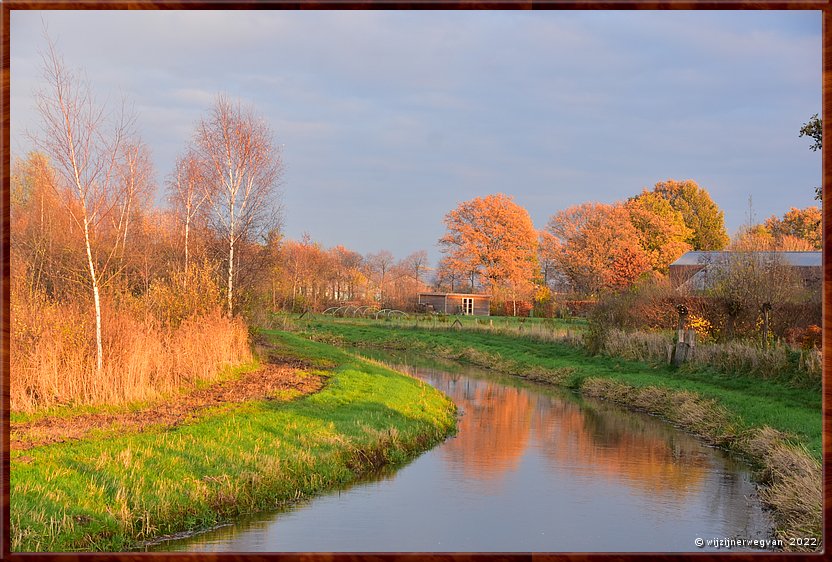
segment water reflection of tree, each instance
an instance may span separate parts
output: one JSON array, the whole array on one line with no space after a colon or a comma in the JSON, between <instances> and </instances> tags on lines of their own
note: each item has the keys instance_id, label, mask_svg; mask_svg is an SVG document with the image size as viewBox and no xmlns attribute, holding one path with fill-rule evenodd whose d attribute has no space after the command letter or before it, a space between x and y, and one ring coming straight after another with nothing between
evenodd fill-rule
<instances>
[{"instance_id":1,"label":"water reflection of tree","mask_svg":"<svg viewBox=\"0 0 832 562\"><path fill-rule=\"evenodd\" d=\"M523 387L512 387L490 380L431 371L430 377L435 385L448 394L465 413L459 421L460 438L449 442L441 449L445 458L470 478L493 480L516 468L532 442L560 470L568 470L593 478L598 476L650 495L657 495L674 501L701 491L705 481L713 471L710 455L697 440L658 420L624 411L614 406L599 401L582 401L578 404L569 400L538 393ZM738 495L741 482L728 476L723 477L706 500L716 514L720 495Z\"/></svg>"},{"instance_id":2,"label":"water reflection of tree","mask_svg":"<svg viewBox=\"0 0 832 562\"><path fill-rule=\"evenodd\" d=\"M543 453L559 466L594 476L601 475L625 485L651 494L679 497L698 490L710 467L708 459L700 444L694 439L652 420L607 407L580 406L562 401L552 401L548 412L544 411L538 419L536 437L541 441Z\"/></svg>"},{"instance_id":3,"label":"water reflection of tree","mask_svg":"<svg viewBox=\"0 0 832 562\"><path fill-rule=\"evenodd\" d=\"M494 479L517 466L527 446L530 433L534 396L524 389L508 387L488 381L466 378L454 384L447 378L444 390L465 413L459 421L459 438L451 441L441 450L448 460L463 469L466 476L479 479Z\"/></svg>"}]
</instances>

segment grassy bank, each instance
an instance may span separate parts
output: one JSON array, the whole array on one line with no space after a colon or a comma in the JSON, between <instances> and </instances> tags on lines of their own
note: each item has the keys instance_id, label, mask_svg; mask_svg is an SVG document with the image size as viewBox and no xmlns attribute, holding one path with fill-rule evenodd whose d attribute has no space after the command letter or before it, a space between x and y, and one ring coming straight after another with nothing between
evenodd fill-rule
<instances>
[{"instance_id":1,"label":"grassy bank","mask_svg":"<svg viewBox=\"0 0 832 562\"><path fill-rule=\"evenodd\" d=\"M384 323L352 323L346 320L310 322L307 327L309 337L319 340L391 349L421 350L445 357L464 361L534 380L571 387L587 394L615 401L623 405L656 414L716 445L730 449L743 455L758 469L762 499L772 508L780 537L820 536L822 495L820 462L821 454L821 396L818 390L794 387L778 381L720 373L713 370L685 370L609 357L590 356L574 346L532 337L463 329L407 327L392 328Z\"/></svg>"},{"instance_id":2,"label":"grassy bank","mask_svg":"<svg viewBox=\"0 0 832 562\"><path fill-rule=\"evenodd\" d=\"M422 382L326 346L286 334L268 333L275 355L307 361L309 371L328 378L324 390L293 402L252 401L221 408L195 422L170 429L100 437L13 452L11 463L11 547L13 551L128 550L158 536L209 527L243 513L267 509L345 484L379 465L402 462L449 434L455 425L454 406L445 397Z\"/></svg>"}]
</instances>

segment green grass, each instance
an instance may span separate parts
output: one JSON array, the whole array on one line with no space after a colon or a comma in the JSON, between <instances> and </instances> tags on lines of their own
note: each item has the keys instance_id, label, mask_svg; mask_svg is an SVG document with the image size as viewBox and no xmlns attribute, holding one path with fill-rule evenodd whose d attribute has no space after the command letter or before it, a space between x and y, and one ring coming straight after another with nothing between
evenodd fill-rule
<instances>
[{"instance_id":1,"label":"green grass","mask_svg":"<svg viewBox=\"0 0 832 562\"><path fill-rule=\"evenodd\" d=\"M293 335L272 332L265 334L276 344L279 355L301 357L327 372L329 379L323 391L289 403L262 401L246 403L174 429L160 429L114 437L104 436L12 453L10 481L12 551L120 551L138 547L145 540L176 532L206 528L243 513L271 508L348 483L375 467L403 462L451 433L455 425L455 407L445 396L424 383L323 344L310 342Z\"/></svg>"},{"instance_id":2,"label":"green grass","mask_svg":"<svg viewBox=\"0 0 832 562\"><path fill-rule=\"evenodd\" d=\"M577 389L586 378L609 378L636 387L657 386L670 389L693 391L705 398L715 400L738 418L741 427L750 429L767 425L791 435L794 441L804 444L815 458L821 459L821 396L818 390L792 387L781 382L737 375L727 375L710 370L685 370L607 357L590 356L578 348L558 342L541 341L534 337L471 330L405 326L390 328L380 321L372 322L333 321L319 319L308 324L307 329L311 337L332 342L390 349L408 349L428 351L443 356L461 359L515 374L531 369L560 370L575 369L563 383Z\"/></svg>"}]
</instances>

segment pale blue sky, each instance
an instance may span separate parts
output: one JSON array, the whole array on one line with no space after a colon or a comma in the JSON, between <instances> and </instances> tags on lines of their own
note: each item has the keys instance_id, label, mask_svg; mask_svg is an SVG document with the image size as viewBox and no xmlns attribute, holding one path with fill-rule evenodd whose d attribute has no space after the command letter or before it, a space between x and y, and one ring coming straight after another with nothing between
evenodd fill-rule
<instances>
[{"instance_id":1,"label":"pale blue sky","mask_svg":"<svg viewBox=\"0 0 832 562\"><path fill-rule=\"evenodd\" d=\"M422 248L436 261L444 214L463 200L498 192L510 194L529 211L538 229L558 210L590 200L612 203L666 178L697 180L724 210L731 234L747 220L749 194L758 220L813 203L813 187L821 183L821 159L797 133L802 123L821 108L821 15L820 11L696 12L601 12L559 11L511 12L331 12L11 11L11 146L13 157L30 149L24 131L38 127L32 94L39 85L43 19L69 67L84 69L100 99L117 99L121 91L136 104L139 130L152 151L160 187L197 122L220 91L249 101L268 119L284 149L285 171L283 181L286 235L298 239L304 231L328 247L340 243L363 254L389 248L398 258Z\"/></svg>"}]
</instances>

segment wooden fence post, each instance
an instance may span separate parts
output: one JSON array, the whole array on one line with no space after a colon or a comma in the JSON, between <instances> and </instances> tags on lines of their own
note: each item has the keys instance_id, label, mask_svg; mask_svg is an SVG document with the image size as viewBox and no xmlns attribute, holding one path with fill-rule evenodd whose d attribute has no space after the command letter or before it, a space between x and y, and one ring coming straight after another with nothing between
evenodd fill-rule
<instances>
[{"instance_id":1,"label":"wooden fence post","mask_svg":"<svg viewBox=\"0 0 832 562\"><path fill-rule=\"evenodd\" d=\"M762 346L764 350L768 349L769 318L769 317L772 306L767 302L762 304L761 308L764 318L762 337Z\"/></svg>"},{"instance_id":2,"label":"wooden fence post","mask_svg":"<svg viewBox=\"0 0 832 562\"><path fill-rule=\"evenodd\" d=\"M676 343L671 362L674 367L679 367L682 363L686 361L690 347L688 342L686 340L685 325L688 314L688 309L684 304L680 304L675 307L679 315L679 319L677 328Z\"/></svg>"}]
</instances>

